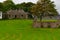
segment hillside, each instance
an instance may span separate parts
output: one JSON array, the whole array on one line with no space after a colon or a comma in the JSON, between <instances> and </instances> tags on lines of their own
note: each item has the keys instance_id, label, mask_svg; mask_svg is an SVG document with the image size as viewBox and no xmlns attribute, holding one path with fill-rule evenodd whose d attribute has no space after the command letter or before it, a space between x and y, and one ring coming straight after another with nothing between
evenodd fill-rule
<instances>
[{"instance_id":1,"label":"hillside","mask_svg":"<svg viewBox=\"0 0 60 40\"><path fill-rule=\"evenodd\" d=\"M15 19L17 20L0 20L0 40L60 40L59 36L60 38L60 29L56 29L46 28L33 28L32 25L32 20L23 20L17 19L19 20Z\"/></svg>"}]
</instances>

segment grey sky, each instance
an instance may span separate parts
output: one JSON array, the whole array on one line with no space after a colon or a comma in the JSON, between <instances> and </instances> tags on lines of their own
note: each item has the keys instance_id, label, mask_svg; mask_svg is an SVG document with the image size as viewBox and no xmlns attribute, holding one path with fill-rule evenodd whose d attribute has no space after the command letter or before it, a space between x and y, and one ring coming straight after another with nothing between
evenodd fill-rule
<instances>
[{"instance_id":1,"label":"grey sky","mask_svg":"<svg viewBox=\"0 0 60 40\"><path fill-rule=\"evenodd\" d=\"M31 2L36 3L38 1L36 0L14 0L12 1L16 4L24 2ZM55 2L54 4L56 5L56 8L60 15L60 0L51 0ZM6 1L4 0L0 0L0 2Z\"/></svg>"},{"instance_id":2,"label":"grey sky","mask_svg":"<svg viewBox=\"0 0 60 40\"><path fill-rule=\"evenodd\" d=\"M27 2L31 2L36 3L38 1L36 0L12 0L16 3Z\"/></svg>"},{"instance_id":3,"label":"grey sky","mask_svg":"<svg viewBox=\"0 0 60 40\"><path fill-rule=\"evenodd\" d=\"M56 8L60 15L60 0L54 0L56 7Z\"/></svg>"}]
</instances>

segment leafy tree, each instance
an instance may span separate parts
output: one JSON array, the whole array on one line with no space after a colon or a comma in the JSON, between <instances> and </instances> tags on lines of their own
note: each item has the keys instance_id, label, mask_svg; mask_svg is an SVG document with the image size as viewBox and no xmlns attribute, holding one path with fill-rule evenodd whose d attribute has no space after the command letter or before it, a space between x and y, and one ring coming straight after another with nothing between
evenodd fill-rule
<instances>
[{"instance_id":1,"label":"leafy tree","mask_svg":"<svg viewBox=\"0 0 60 40\"><path fill-rule=\"evenodd\" d=\"M27 4L26 2L25 8L26 6L26 11L29 12L30 12L32 6L36 4L33 4L35 3L29 2Z\"/></svg>"},{"instance_id":2,"label":"leafy tree","mask_svg":"<svg viewBox=\"0 0 60 40\"><path fill-rule=\"evenodd\" d=\"M21 9L25 10L25 4L27 3L24 2L20 4L17 4L16 7L17 9Z\"/></svg>"},{"instance_id":3,"label":"leafy tree","mask_svg":"<svg viewBox=\"0 0 60 40\"><path fill-rule=\"evenodd\" d=\"M35 3L29 2L25 4L25 11L28 12L29 12L28 17L31 18L32 18L32 14L31 11L30 11L32 6L36 4L33 4Z\"/></svg>"},{"instance_id":4,"label":"leafy tree","mask_svg":"<svg viewBox=\"0 0 60 40\"><path fill-rule=\"evenodd\" d=\"M4 4L0 3L0 11L3 11L3 5Z\"/></svg>"},{"instance_id":5,"label":"leafy tree","mask_svg":"<svg viewBox=\"0 0 60 40\"><path fill-rule=\"evenodd\" d=\"M24 2L20 4L17 4L16 7L18 9L22 9L27 12L31 10L30 9L32 6L33 5L35 4L31 2L26 3Z\"/></svg>"},{"instance_id":6,"label":"leafy tree","mask_svg":"<svg viewBox=\"0 0 60 40\"><path fill-rule=\"evenodd\" d=\"M16 7L18 9L22 9L26 12L27 12L31 13L27 15L29 15L29 18L32 18L31 10L30 12L32 6L35 5L34 3L30 2L26 3L24 2L20 4L17 4Z\"/></svg>"},{"instance_id":7,"label":"leafy tree","mask_svg":"<svg viewBox=\"0 0 60 40\"><path fill-rule=\"evenodd\" d=\"M4 8L3 11L5 12L11 9L14 9L15 8L15 4L11 1L4 1L3 4Z\"/></svg>"},{"instance_id":8,"label":"leafy tree","mask_svg":"<svg viewBox=\"0 0 60 40\"><path fill-rule=\"evenodd\" d=\"M49 0L39 0L36 5L32 6L31 11L34 15L40 17L40 22L42 20L42 16L50 15L54 15L58 14L58 13L55 8L55 5L53 4L54 3Z\"/></svg>"}]
</instances>

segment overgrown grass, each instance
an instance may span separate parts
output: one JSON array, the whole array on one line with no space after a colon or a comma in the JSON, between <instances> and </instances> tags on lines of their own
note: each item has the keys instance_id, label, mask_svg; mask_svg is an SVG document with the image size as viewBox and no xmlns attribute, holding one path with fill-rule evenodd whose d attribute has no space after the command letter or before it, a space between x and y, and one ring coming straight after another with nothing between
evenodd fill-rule
<instances>
[{"instance_id":1,"label":"overgrown grass","mask_svg":"<svg viewBox=\"0 0 60 40\"><path fill-rule=\"evenodd\" d=\"M42 20L42 22L57 22L59 20Z\"/></svg>"},{"instance_id":2,"label":"overgrown grass","mask_svg":"<svg viewBox=\"0 0 60 40\"><path fill-rule=\"evenodd\" d=\"M42 21L38 20L36 21L45 22L56 22L60 20L40 20Z\"/></svg>"},{"instance_id":3,"label":"overgrown grass","mask_svg":"<svg viewBox=\"0 0 60 40\"><path fill-rule=\"evenodd\" d=\"M0 40L60 40L60 29L56 29L48 28L33 28L32 26L33 20L27 20L17 19L15 20L0 20Z\"/></svg>"}]
</instances>

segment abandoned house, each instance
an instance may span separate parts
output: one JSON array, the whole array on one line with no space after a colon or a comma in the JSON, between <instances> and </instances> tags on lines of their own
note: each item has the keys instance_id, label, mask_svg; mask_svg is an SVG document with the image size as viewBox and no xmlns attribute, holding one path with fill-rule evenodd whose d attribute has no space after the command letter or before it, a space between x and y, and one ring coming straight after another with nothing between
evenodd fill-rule
<instances>
[{"instance_id":1,"label":"abandoned house","mask_svg":"<svg viewBox=\"0 0 60 40\"><path fill-rule=\"evenodd\" d=\"M16 18L19 19L17 18L23 19L27 19L28 17L28 12L23 11L25 10L19 9L21 10L10 10L8 11L4 14L2 15L4 15L3 18L12 19Z\"/></svg>"}]
</instances>

